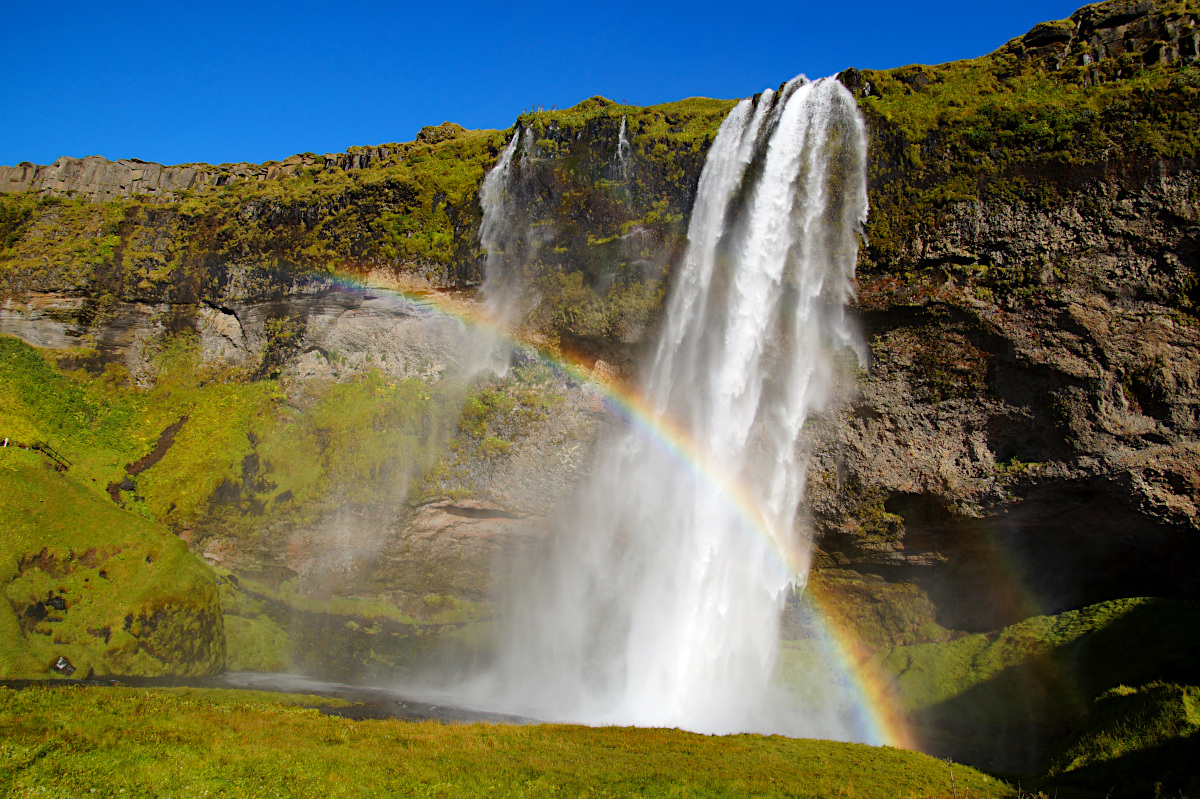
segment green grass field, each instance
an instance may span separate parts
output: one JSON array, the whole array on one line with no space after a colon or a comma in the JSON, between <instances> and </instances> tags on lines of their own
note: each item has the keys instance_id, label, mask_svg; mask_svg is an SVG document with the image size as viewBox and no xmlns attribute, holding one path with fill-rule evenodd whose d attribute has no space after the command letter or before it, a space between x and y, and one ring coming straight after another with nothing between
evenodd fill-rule
<instances>
[{"instance_id":1,"label":"green grass field","mask_svg":"<svg viewBox=\"0 0 1200 799\"><path fill-rule=\"evenodd\" d=\"M470 796L521 797L576 796L715 797L719 796L905 798L1014 796L1007 784L963 766L950 766L936 759L907 751L854 744L749 735L715 737L662 729L598 728L558 725L449 725L435 722L355 721L325 715L294 703L320 700L220 690L75 687L0 690L0 793L9 797L109 795L159 797L297 797Z\"/></svg>"}]
</instances>

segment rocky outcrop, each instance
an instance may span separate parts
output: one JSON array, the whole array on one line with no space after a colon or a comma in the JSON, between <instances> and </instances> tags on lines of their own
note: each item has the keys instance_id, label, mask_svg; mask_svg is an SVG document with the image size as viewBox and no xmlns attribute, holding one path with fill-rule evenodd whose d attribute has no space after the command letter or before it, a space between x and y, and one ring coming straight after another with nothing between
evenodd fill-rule
<instances>
[{"instance_id":1,"label":"rocky outcrop","mask_svg":"<svg viewBox=\"0 0 1200 799\"><path fill-rule=\"evenodd\" d=\"M274 301L327 288L334 278L385 272L405 280L421 279L441 288L469 288L483 280L478 185L512 133L468 130L446 123L422 130L414 142L324 156L298 155L278 164L165 167L128 162L60 159L53 167L21 166L0 177L16 193L0 194L0 296L21 299L36 293L88 297L81 324L117 303L224 304L229 301ZM663 277L681 245L688 212L707 144L731 103L698 99L648 108L622 107L595 97L566 112L544 112L520 118L516 127L527 135L521 154L520 221L535 225L541 237L529 253L530 290L542 299L532 324L587 350L631 348L643 337L662 298ZM163 199L156 203L122 201L132 196ZM627 127L625 150L618 154L621 125ZM228 186L243 184L234 203ZM101 206L86 200L114 200Z\"/></svg>"},{"instance_id":2,"label":"rocky outcrop","mask_svg":"<svg viewBox=\"0 0 1200 799\"><path fill-rule=\"evenodd\" d=\"M185 331L195 333L202 365L240 368L251 374L269 373L295 380L344 380L372 368L394 377L436 378L463 361L460 324L420 301L389 291L328 287L278 303L226 301L219 305L180 306L169 303L118 303L106 310L101 324L86 325L91 298L85 296L34 294L0 303L0 332L15 335L34 345L54 349L85 348L79 362L97 369L114 362L123 365L139 385L152 385L157 373L156 359L166 339ZM472 304L462 300L465 311Z\"/></svg>"},{"instance_id":3,"label":"rocky outcrop","mask_svg":"<svg viewBox=\"0 0 1200 799\"><path fill-rule=\"evenodd\" d=\"M1123 0L1119 2L1100 3L1082 8L1068 20L1040 23L1019 39L1019 45L1028 56L1047 60L1052 69L1060 69L1069 62L1085 66L1132 55L1146 65L1161 63L1191 62L1200 57L1200 34L1194 9L1190 14L1185 6L1167 13L1160 13L1160 7L1149 1ZM1092 80L1100 80L1099 73L1093 72Z\"/></svg>"},{"instance_id":4,"label":"rocky outcrop","mask_svg":"<svg viewBox=\"0 0 1200 799\"><path fill-rule=\"evenodd\" d=\"M75 158L63 156L50 165L38 165L26 162L13 166L0 166L0 193L34 192L42 196L79 197L97 201L107 201L136 197L151 202L174 202L190 192L199 192L246 182L271 181L295 177L305 170L339 169L345 171L363 169L385 162L397 153L398 145L354 148L347 152L318 156L310 153L294 155L280 162L270 162L260 165L244 163L215 166L201 163L170 166L133 159L110 160L98 155ZM457 133L451 129L447 135L419 140L434 142L451 138Z\"/></svg>"}]
</instances>

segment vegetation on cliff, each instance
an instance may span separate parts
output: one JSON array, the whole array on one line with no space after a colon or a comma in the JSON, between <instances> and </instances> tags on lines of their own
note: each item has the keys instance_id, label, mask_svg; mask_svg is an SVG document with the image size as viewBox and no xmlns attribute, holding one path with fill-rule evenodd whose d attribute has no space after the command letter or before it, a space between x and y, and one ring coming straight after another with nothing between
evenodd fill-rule
<instances>
[{"instance_id":1,"label":"vegetation on cliff","mask_svg":"<svg viewBox=\"0 0 1200 799\"><path fill-rule=\"evenodd\" d=\"M1132 184L1194 168L1200 149L1200 67L1197 57L1197 6L1195 2L1142 3L1111 2L1084 7L1067 20L1044 23L985 57L934 66L914 65L888 70L848 70L839 77L854 90L868 118L872 148L869 241L860 266L865 274L904 276L909 282L922 283L921 272L938 269L973 288L980 297L1010 303L1048 292L1083 275L1073 275L1066 261L1030 263L989 253L961 252L926 251L922 243L945 237L967 239L960 229L963 203L980 208L1021 205L1046 214L1078 204L1078 192L1096 178ZM1174 275L1174 295L1162 298L1165 303L1192 313L1194 269Z\"/></svg>"},{"instance_id":2,"label":"vegetation on cliff","mask_svg":"<svg viewBox=\"0 0 1200 799\"><path fill-rule=\"evenodd\" d=\"M0 335L5 380L0 386L0 436L10 439L3 467L14 476L0 491L1 521L25 532L5 539L2 555L19 572L5 578L12 607L0 677L50 676L50 649L97 674L208 673L226 664L220 617L223 613L231 668L293 668L346 678L405 669L443 644L454 648L457 630L489 612L478 600L487 576L468 595L445 595L446 579L426 563L386 598L343 598L357 572L358 549L374 558L380 538L423 503L440 498L474 496L486 470L501 467L508 452L563 402L553 372L537 361L513 370L510 379L471 389L454 380L395 379L370 368L347 382L311 381L289 396L278 379L255 379L252 371L200 365L194 336L165 336L156 357L158 380L149 390L131 386L124 368L113 364L99 375L61 369L48 355L14 338ZM196 631L203 663L191 665L189 651L167 652L165 621L157 644L121 649L140 614L185 626L193 605L212 628ZM343 517L352 519L353 536L339 547L337 558L355 562L349 576L328 587L310 575L306 593L297 589L296 559L280 562L277 552L289 548L315 556L338 541ZM70 625L52 611L46 620L26 615L40 591L67 592ZM215 577L176 536L224 567ZM93 592L105 585L104 601L77 602L70 591ZM35 448L45 445L70 466L63 471ZM106 563L116 555L133 565L118 571ZM152 650L167 666L145 660Z\"/></svg>"},{"instance_id":3,"label":"vegetation on cliff","mask_svg":"<svg viewBox=\"0 0 1200 799\"><path fill-rule=\"evenodd\" d=\"M1200 621L1200 603L1141 598L1115 600L1053 615L1036 616L989 633L969 635L942 630L941 638L920 643L867 643L860 637L848 652L858 671L886 684L887 700L925 752L983 766L993 773L1022 775L1023 784L1067 796L1095 789L1117 796L1146 796L1161 782L1163 793L1193 790L1195 773L1187 767L1192 735L1200 722L1193 709L1200 673L1196 665L1198 645L1191 633ZM819 629L784 642L778 669L779 681L810 707L852 708L863 699L829 663ZM816 575L818 582L832 582L828 573ZM829 602L829 588L817 588Z\"/></svg>"},{"instance_id":4,"label":"vegetation on cliff","mask_svg":"<svg viewBox=\"0 0 1200 799\"><path fill-rule=\"evenodd\" d=\"M270 179L232 181L163 200L138 196L102 204L51 194L0 195L0 296L17 296L30 291L77 291L90 297L87 323L98 322L119 301L190 303L228 298L265 299L345 275L379 269L408 274L443 285L476 284L481 278L479 185L513 131L469 131L446 125L424 131L417 141L387 146L363 168L342 168L343 160L307 155L295 167ZM549 296L543 321L586 337L636 331L661 300L660 275L650 275L653 285L640 286L638 276L625 275L610 308L604 305L621 263L655 258L664 240L677 247L706 148L730 102L692 99L653 107L620 106L595 97L567 111L540 111L519 117L516 129L528 129L538 144L526 157L536 171L532 214L541 221L557 220L555 236L544 251L551 259L530 267L539 277L566 262L586 276L584 284L543 279L537 286ZM624 118L632 147L627 175L616 174L617 135ZM642 238L622 249L619 239L636 229ZM580 303L580 293L592 291L592 298ZM660 273L668 264L657 257Z\"/></svg>"}]
</instances>

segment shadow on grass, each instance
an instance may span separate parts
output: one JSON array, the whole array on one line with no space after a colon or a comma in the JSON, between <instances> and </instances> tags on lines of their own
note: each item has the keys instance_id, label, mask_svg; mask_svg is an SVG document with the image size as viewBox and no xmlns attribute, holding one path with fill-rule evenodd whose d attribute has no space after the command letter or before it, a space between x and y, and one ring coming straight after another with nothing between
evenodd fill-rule
<instances>
[{"instance_id":1,"label":"shadow on grass","mask_svg":"<svg viewBox=\"0 0 1200 799\"><path fill-rule=\"evenodd\" d=\"M1055 752L1089 719L1096 697L1118 685L1142 685L1156 681L1200 685L1200 609L1199 602L1152 599L1143 601L1111 621L1088 630L1062 645L1042 649L1040 640L1009 640L1004 643L1014 648L1011 660L1018 661L953 697L915 712L910 718L929 753L1009 776L1034 774L1044 769ZM1130 754L1130 767L1152 761ZM1128 785L1141 778L1130 771Z\"/></svg>"},{"instance_id":2,"label":"shadow on grass","mask_svg":"<svg viewBox=\"0 0 1200 799\"><path fill-rule=\"evenodd\" d=\"M1134 799L1140 797L1200 797L1200 735L1194 734L1129 752L1109 760L1094 763L1039 781L1040 790L1054 793L1061 799L1071 799L1087 797L1107 797L1111 799Z\"/></svg>"}]
</instances>

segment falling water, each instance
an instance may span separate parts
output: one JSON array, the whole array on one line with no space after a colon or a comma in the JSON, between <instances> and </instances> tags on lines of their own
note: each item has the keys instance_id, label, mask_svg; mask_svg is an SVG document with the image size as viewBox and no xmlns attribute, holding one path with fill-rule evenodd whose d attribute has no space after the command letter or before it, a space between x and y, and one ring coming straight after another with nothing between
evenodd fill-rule
<instances>
[{"instance_id":1,"label":"falling water","mask_svg":"<svg viewBox=\"0 0 1200 799\"><path fill-rule=\"evenodd\" d=\"M617 156L618 162L618 174L621 179L626 181L629 177L630 158L632 151L632 147L627 134L627 124L626 117L622 116L621 122L618 135Z\"/></svg>"},{"instance_id":2,"label":"falling water","mask_svg":"<svg viewBox=\"0 0 1200 799\"><path fill-rule=\"evenodd\" d=\"M517 583L510 629L492 672L475 686L478 701L535 717L585 722L672 726L713 733L743 731L830 734L793 713L781 715L769 685L777 654L780 611L788 593L806 580L808 544L794 530L805 474L796 439L807 416L827 401L831 384L830 352L851 343L843 309L851 293L860 231L866 215L864 128L851 95L835 80L797 80L739 103L724 121L706 159L690 223L688 249L676 275L660 339L644 374L642 392L655 412L671 420L699 455L688 459L632 427L612 430L585 491ZM485 199L509 167L515 138L484 185ZM715 472L736 476L739 498L715 487Z\"/></svg>"},{"instance_id":3,"label":"falling water","mask_svg":"<svg viewBox=\"0 0 1200 799\"><path fill-rule=\"evenodd\" d=\"M513 247L515 226L512 217L516 211L510 189L514 156L520 143L522 130L518 128L509 142L501 152L496 164L486 176L480 188L480 202L483 213L480 229L480 243L486 254L482 292L491 314L510 322L511 311L517 304L514 294L518 289L505 267L508 254ZM525 138L528 142L533 137L527 133Z\"/></svg>"}]
</instances>

